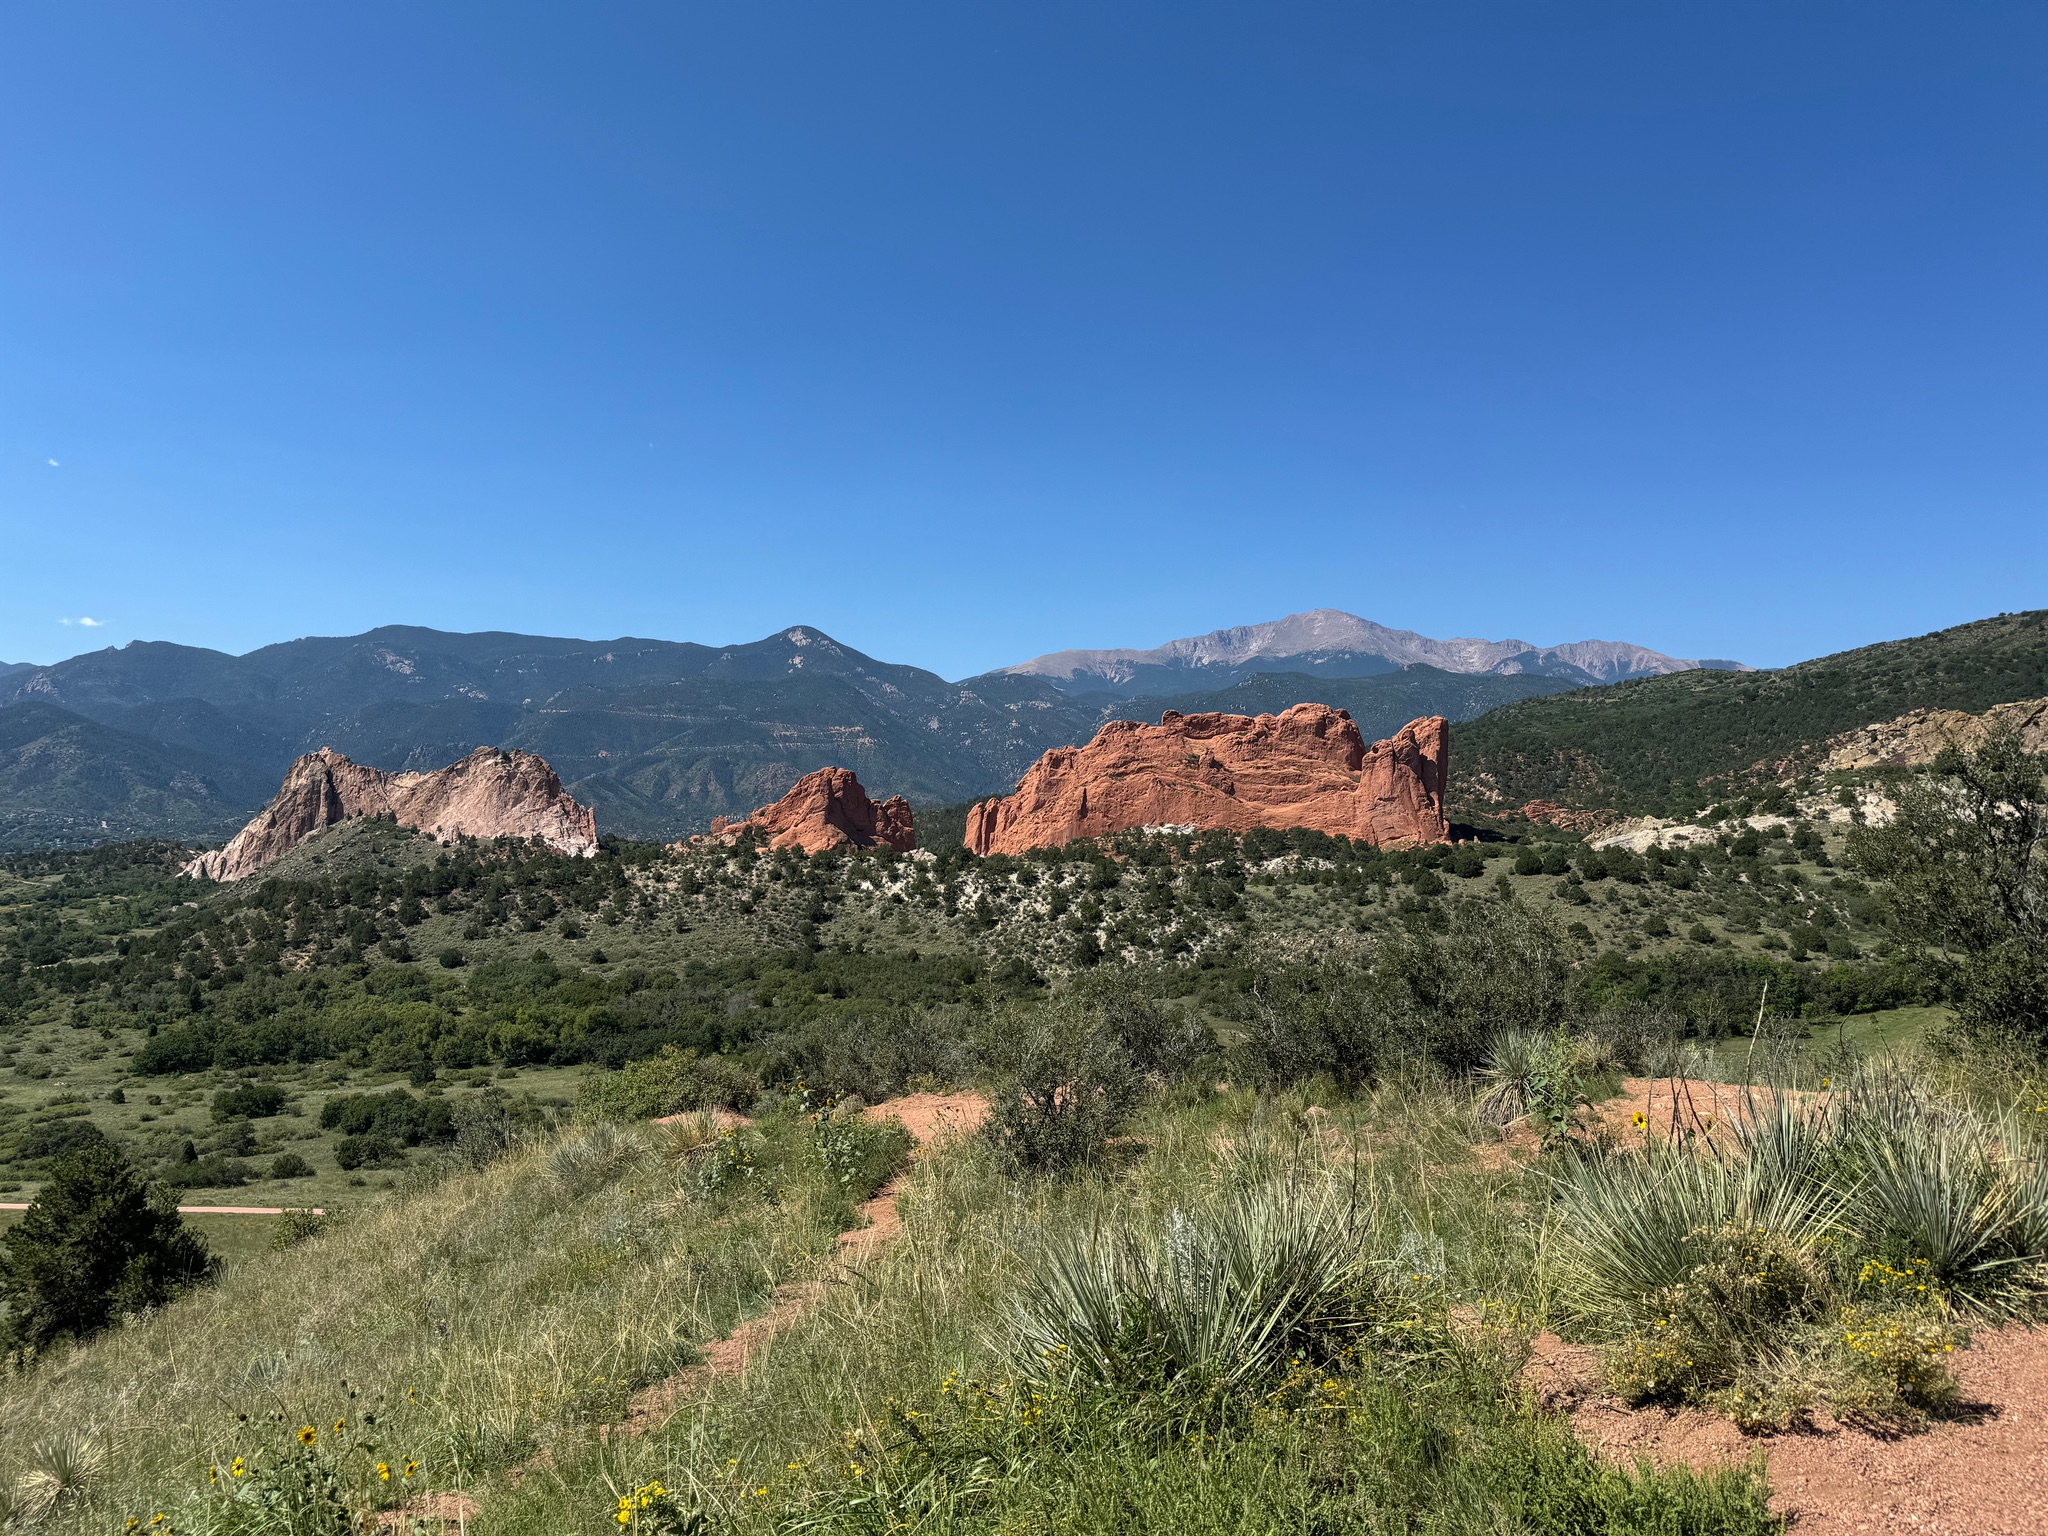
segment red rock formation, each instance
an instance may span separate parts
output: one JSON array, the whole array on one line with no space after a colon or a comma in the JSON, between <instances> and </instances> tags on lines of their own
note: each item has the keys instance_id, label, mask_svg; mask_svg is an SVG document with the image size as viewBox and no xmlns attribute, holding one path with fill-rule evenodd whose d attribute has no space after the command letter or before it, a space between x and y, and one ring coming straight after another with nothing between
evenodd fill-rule
<instances>
[{"instance_id":1,"label":"red rock formation","mask_svg":"<svg viewBox=\"0 0 2048 1536\"><path fill-rule=\"evenodd\" d=\"M1317 704L1298 704L1279 715L1165 714L1158 727L1123 721L1107 724L1087 747L1050 750L1027 772L1013 795L970 808L966 844L975 853L1014 853L1143 826L1191 825L1201 829L1311 828L1376 844L1448 841L1444 806L1448 766L1448 724L1441 716L1412 721L1392 738L1367 747L1349 713Z\"/></svg>"},{"instance_id":2,"label":"red rock formation","mask_svg":"<svg viewBox=\"0 0 2048 1536\"><path fill-rule=\"evenodd\" d=\"M882 845L906 853L916 846L911 808L900 795L879 803L872 802L852 770L828 766L804 776L779 802L758 809L747 820L733 823L717 817L710 828L713 838L734 836L756 826L766 833L770 847L796 847L810 854L842 846L868 847Z\"/></svg>"},{"instance_id":3,"label":"red rock formation","mask_svg":"<svg viewBox=\"0 0 2048 1536\"><path fill-rule=\"evenodd\" d=\"M535 754L484 747L447 768L431 772L390 774L356 763L327 747L299 758L288 771L277 797L223 849L199 856L184 869L187 875L231 882L256 873L320 830L350 819L383 815L446 842L459 836L540 838L558 851L588 856L596 851L595 811L573 800L547 762Z\"/></svg>"}]
</instances>

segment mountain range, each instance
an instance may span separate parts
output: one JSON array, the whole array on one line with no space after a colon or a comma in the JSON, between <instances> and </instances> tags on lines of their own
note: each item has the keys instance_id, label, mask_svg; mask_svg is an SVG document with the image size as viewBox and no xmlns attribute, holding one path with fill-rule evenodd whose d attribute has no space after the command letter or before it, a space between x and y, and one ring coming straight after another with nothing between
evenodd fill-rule
<instances>
[{"instance_id":1,"label":"mountain range","mask_svg":"<svg viewBox=\"0 0 2048 1536\"><path fill-rule=\"evenodd\" d=\"M0 671L0 848L160 836L195 842L224 840L268 800L294 757L326 745L384 771L438 769L487 744L545 756L577 799L596 808L600 832L669 839L774 801L805 773L830 764L852 768L876 795L900 793L951 826L964 800L1007 791L1047 748L1084 742L1109 718L1157 719L1165 710L1270 713L1307 701L1350 710L1368 741L1431 713L1466 723L1452 737L1452 812L1472 817L1542 799L1582 809L1679 811L1813 761L1836 734L1926 708L1971 711L2048 695L2048 612L2013 614L1760 673L1731 662L1682 660L1626 643L1589 641L1538 649L1518 641L1433 640L1327 610L1169 643L1150 651L1068 651L958 681L869 657L801 624L747 644L721 647L633 638L597 642L502 633L452 634L407 626L275 644L242 656L154 641Z\"/></svg>"},{"instance_id":2,"label":"mountain range","mask_svg":"<svg viewBox=\"0 0 2048 1536\"><path fill-rule=\"evenodd\" d=\"M1370 740L1426 713L1464 721L1504 703L1578 686L1593 669L1691 667L1640 647L1592 642L1541 653L1518 642L1440 642L1326 612L1174 643L1176 662L1135 669L1112 687L1075 686L1076 667L1057 677L1035 662L953 682L919 668L880 662L804 625L735 647L630 638L597 642L504 633L453 634L407 626L286 642L238 656L164 642L138 642L0 674L0 843L14 846L153 834L202 841L226 836L265 801L294 757L326 745L385 771L439 768L481 745L525 748L546 757L609 833L672 838L776 799L802 774L833 763L853 768L872 788L936 806L1009 789L1045 749L1087 740L1107 718L1214 709L1253 714L1308 700L1350 710Z\"/></svg>"},{"instance_id":3,"label":"mountain range","mask_svg":"<svg viewBox=\"0 0 2048 1536\"><path fill-rule=\"evenodd\" d=\"M1227 686L1266 672L1345 678L1383 675L1418 665L1458 674L1549 677L1583 687L1699 669L1750 671L1736 661L1677 659L1632 643L1592 640L1540 648L1522 640L1432 639L1410 631L1392 629L1340 610L1318 609L1263 623L1218 630L1149 649L1067 650L1000 670L1000 675L1042 678L1071 694L1103 693L1118 697L1152 696Z\"/></svg>"}]
</instances>

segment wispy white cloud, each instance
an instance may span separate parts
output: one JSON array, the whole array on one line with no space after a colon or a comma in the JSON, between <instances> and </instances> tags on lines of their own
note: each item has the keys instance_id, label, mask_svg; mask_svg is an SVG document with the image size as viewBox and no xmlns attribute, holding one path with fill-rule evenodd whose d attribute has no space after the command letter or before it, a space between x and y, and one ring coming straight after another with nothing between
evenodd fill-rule
<instances>
[{"instance_id":1,"label":"wispy white cloud","mask_svg":"<svg viewBox=\"0 0 2048 1536\"><path fill-rule=\"evenodd\" d=\"M53 458L47 460L48 465L53 468L60 467L59 461Z\"/></svg>"},{"instance_id":2,"label":"wispy white cloud","mask_svg":"<svg viewBox=\"0 0 2048 1536\"><path fill-rule=\"evenodd\" d=\"M104 627L104 621L88 616L82 616L77 618L63 618L59 619L60 624L68 626L93 627Z\"/></svg>"}]
</instances>

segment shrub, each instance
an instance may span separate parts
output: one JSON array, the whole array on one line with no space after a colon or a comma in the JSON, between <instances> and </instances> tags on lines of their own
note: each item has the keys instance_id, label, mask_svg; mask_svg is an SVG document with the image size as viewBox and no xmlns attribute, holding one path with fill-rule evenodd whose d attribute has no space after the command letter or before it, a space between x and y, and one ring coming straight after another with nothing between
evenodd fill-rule
<instances>
[{"instance_id":1,"label":"shrub","mask_svg":"<svg viewBox=\"0 0 2048 1536\"><path fill-rule=\"evenodd\" d=\"M1596 1332L1627 1335L1653 1326L1668 1309L1670 1295L1693 1279L1695 1271L1714 1262L1723 1234L1731 1230L1765 1234L1808 1256L1839 1214L1839 1199L1803 1180L1783 1177L1762 1158L1721 1160L1654 1142L1648 1150L1609 1156L1591 1152L1576 1153L1557 1175L1554 1237L1561 1302Z\"/></svg>"},{"instance_id":2,"label":"shrub","mask_svg":"<svg viewBox=\"0 0 2048 1536\"><path fill-rule=\"evenodd\" d=\"M375 1137L405 1146L452 1141L456 1135L453 1113L445 1101L418 1098L403 1088L380 1093L334 1095L321 1106L320 1125L326 1129L339 1129L349 1137Z\"/></svg>"},{"instance_id":3,"label":"shrub","mask_svg":"<svg viewBox=\"0 0 2048 1536\"><path fill-rule=\"evenodd\" d=\"M1548 1036L1532 1030L1506 1030L1496 1037L1477 1076L1484 1088L1476 1110L1484 1122L1503 1127L1525 1116L1532 1120L1546 1142L1561 1136L1570 1128L1572 1112L1584 1101L1579 1048L1561 1032Z\"/></svg>"},{"instance_id":4,"label":"shrub","mask_svg":"<svg viewBox=\"0 0 2048 1536\"><path fill-rule=\"evenodd\" d=\"M514 1099L495 1087L460 1100L452 1114L456 1125L455 1152L473 1167L481 1167L504 1154L525 1138L541 1132L554 1123L554 1116L529 1093Z\"/></svg>"},{"instance_id":5,"label":"shrub","mask_svg":"<svg viewBox=\"0 0 2048 1536\"><path fill-rule=\"evenodd\" d=\"M971 1052L966 1041L972 1027L954 1010L865 1007L858 1012L808 1018L763 1040L763 1075L769 1082L804 1083L817 1093L836 1098L857 1097L873 1103L899 1092L913 1078L959 1081L971 1074Z\"/></svg>"},{"instance_id":6,"label":"shrub","mask_svg":"<svg viewBox=\"0 0 2048 1536\"><path fill-rule=\"evenodd\" d=\"M650 1119L676 1113L720 1107L739 1108L760 1094L760 1079L735 1060L722 1055L705 1056L672 1045L664 1047L659 1054L611 1072L593 1073L578 1086L577 1113L581 1119L625 1121Z\"/></svg>"},{"instance_id":7,"label":"shrub","mask_svg":"<svg viewBox=\"0 0 2048 1536\"><path fill-rule=\"evenodd\" d=\"M1697 1401L1753 1424L1781 1424L1818 1398L1842 1411L1898 1419L1938 1408L1953 1394L1945 1357L1968 1338L1960 1317L2038 1317L2048 1292L2039 1239L2048 1233L2048 1174L2010 1152L2029 1143L2016 1127L2002 1132L1957 1106L1938 1104L1896 1077L1865 1071L1843 1092L1815 1105L1751 1100L1732 1146L1717 1152L1662 1145L1616 1155L1581 1154L1560 1173L1552 1239L1561 1307L1594 1337L1610 1340L1609 1367L1631 1393Z\"/></svg>"},{"instance_id":8,"label":"shrub","mask_svg":"<svg viewBox=\"0 0 2048 1536\"><path fill-rule=\"evenodd\" d=\"M1189 1007L1160 1002L1148 992L1144 973L1097 973L1072 983L1066 996L1099 1012L1104 1027L1120 1042L1139 1071L1164 1083L1185 1077L1214 1053L1217 1044L1214 1029Z\"/></svg>"},{"instance_id":9,"label":"shrub","mask_svg":"<svg viewBox=\"0 0 2048 1536\"><path fill-rule=\"evenodd\" d=\"M180 1188L239 1188L250 1181L251 1173L248 1165L237 1159L215 1152L177 1165L166 1177L167 1183Z\"/></svg>"},{"instance_id":10,"label":"shrub","mask_svg":"<svg viewBox=\"0 0 2048 1536\"><path fill-rule=\"evenodd\" d=\"M1265 968L1253 987L1243 1051L1246 1071L1255 1080L1278 1084L1327 1073L1348 1089L1375 1081L1389 1071L1425 1066L1460 1075L1481 1065L1488 1041L1506 1030L1553 1031L1574 1004L1568 942L1551 921L1520 904L1459 900L1445 913L1441 928L1391 932L1364 946L1338 948L1323 940L1312 954L1286 958Z\"/></svg>"},{"instance_id":11,"label":"shrub","mask_svg":"<svg viewBox=\"0 0 2048 1536\"><path fill-rule=\"evenodd\" d=\"M389 1137L374 1133L347 1135L337 1142L334 1153L337 1166L344 1171L353 1171L362 1168L380 1168L401 1165L405 1159L404 1150L400 1143Z\"/></svg>"},{"instance_id":12,"label":"shrub","mask_svg":"<svg viewBox=\"0 0 2048 1536\"><path fill-rule=\"evenodd\" d=\"M801 1117L808 1129L807 1146L810 1155L823 1170L832 1189L850 1204L871 1198L883 1185L906 1165L914 1141L900 1121L893 1118L872 1119L862 1113L858 1100L838 1105L814 1105L807 1090L784 1096L782 1111Z\"/></svg>"},{"instance_id":13,"label":"shrub","mask_svg":"<svg viewBox=\"0 0 2048 1536\"><path fill-rule=\"evenodd\" d=\"M310 1210L285 1210L278 1218L273 1230L270 1246L273 1251L282 1251L326 1230L331 1219L328 1215Z\"/></svg>"},{"instance_id":14,"label":"shrub","mask_svg":"<svg viewBox=\"0 0 2048 1536\"><path fill-rule=\"evenodd\" d=\"M1134 1061L1099 1009L1077 998L1057 998L1033 1010L1008 1009L994 1016L984 1034L982 1052L994 1078L986 1133L1017 1167L1050 1173L1065 1172L1095 1159L1144 1096L1144 1080Z\"/></svg>"},{"instance_id":15,"label":"shrub","mask_svg":"<svg viewBox=\"0 0 2048 1536\"><path fill-rule=\"evenodd\" d=\"M286 1096L283 1090L270 1084L243 1083L215 1093L210 1111L214 1120L266 1118L277 1115L284 1107Z\"/></svg>"},{"instance_id":16,"label":"shrub","mask_svg":"<svg viewBox=\"0 0 2048 1536\"><path fill-rule=\"evenodd\" d=\"M83 1338L123 1315L156 1306L213 1274L217 1267L203 1240L184 1226L171 1201L143 1184L117 1146L104 1140L60 1160L22 1220L6 1233L0 1264L0 1300L8 1304L2 1327L11 1350L38 1352L62 1337Z\"/></svg>"},{"instance_id":17,"label":"shrub","mask_svg":"<svg viewBox=\"0 0 2048 1536\"><path fill-rule=\"evenodd\" d=\"M288 1151L278 1155L272 1162L268 1176L275 1181L310 1177L316 1172L310 1162L298 1153Z\"/></svg>"}]
</instances>

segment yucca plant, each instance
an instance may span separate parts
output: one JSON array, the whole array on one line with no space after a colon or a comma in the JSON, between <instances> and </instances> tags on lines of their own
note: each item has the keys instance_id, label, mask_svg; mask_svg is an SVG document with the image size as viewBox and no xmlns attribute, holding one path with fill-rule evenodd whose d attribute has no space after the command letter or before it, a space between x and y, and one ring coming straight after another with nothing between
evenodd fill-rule
<instances>
[{"instance_id":1,"label":"yucca plant","mask_svg":"<svg viewBox=\"0 0 2048 1536\"><path fill-rule=\"evenodd\" d=\"M1512 1029L1498 1032L1488 1044L1486 1060L1476 1075L1483 1088L1476 1111L1481 1121L1503 1127L1530 1112L1533 1086L1541 1075L1552 1045L1549 1037L1538 1031Z\"/></svg>"},{"instance_id":2,"label":"yucca plant","mask_svg":"<svg viewBox=\"0 0 2048 1536\"><path fill-rule=\"evenodd\" d=\"M1173 1212L1162 1230L1096 1229L1042 1253L1009 1317L1009 1349L1036 1372L1073 1376L1099 1386L1130 1389L1170 1385L1232 1390L1265 1375L1299 1354L1324 1359L1369 1326L1367 1261L1362 1257L1358 1210L1329 1191L1310 1192L1279 1183L1233 1190L1205 1210Z\"/></svg>"},{"instance_id":3,"label":"yucca plant","mask_svg":"<svg viewBox=\"0 0 2048 1536\"><path fill-rule=\"evenodd\" d=\"M1972 1116L1958 1115L1950 1119L1919 1118L1893 1127L1875 1122L1855 1125L1850 1132L1856 1183L1844 1191L1854 1224L1868 1249L1926 1261L1930 1275L1958 1305L1993 1319L2015 1315L2027 1308L2032 1288L2025 1282L2025 1186L1995 1160L1986 1128Z\"/></svg>"},{"instance_id":4,"label":"yucca plant","mask_svg":"<svg viewBox=\"0 0 2048 1536\"><path fill-rule=\"evenodd\" d=\"M21 1525L39 1523L62 1505L77 1500L105 1463L104 1446L91 1431L57 1435L31 1444L27 1455L28 1469L19 1479L6 1517Z\"/></svg>"},{"instance_id":5,"label":"yucca plant","mask_svg":"<svg viewBox=\"0 0 2048 1536\"><path fill-rule=\"evenodd\" d=\"M1567 1310L1597 1332L1621 1335L1646 1325L1668 1306L1667 1295L1714 1258L1721 1235L1732 1228L1767 1235L1799 1255L1808 1255L1839 1218L1841 1198L1825 1186L1787 1175L1796 1144L1793 1129L1781 1123L1760 1139L1760 1156L1719 1159L1657 1144L1642 1151L1615 1156L1579 1152L1556 1177L1555 1222L1549 1239L1559 1278L1559 1297Z\"/></svg>"}]
</instances>

